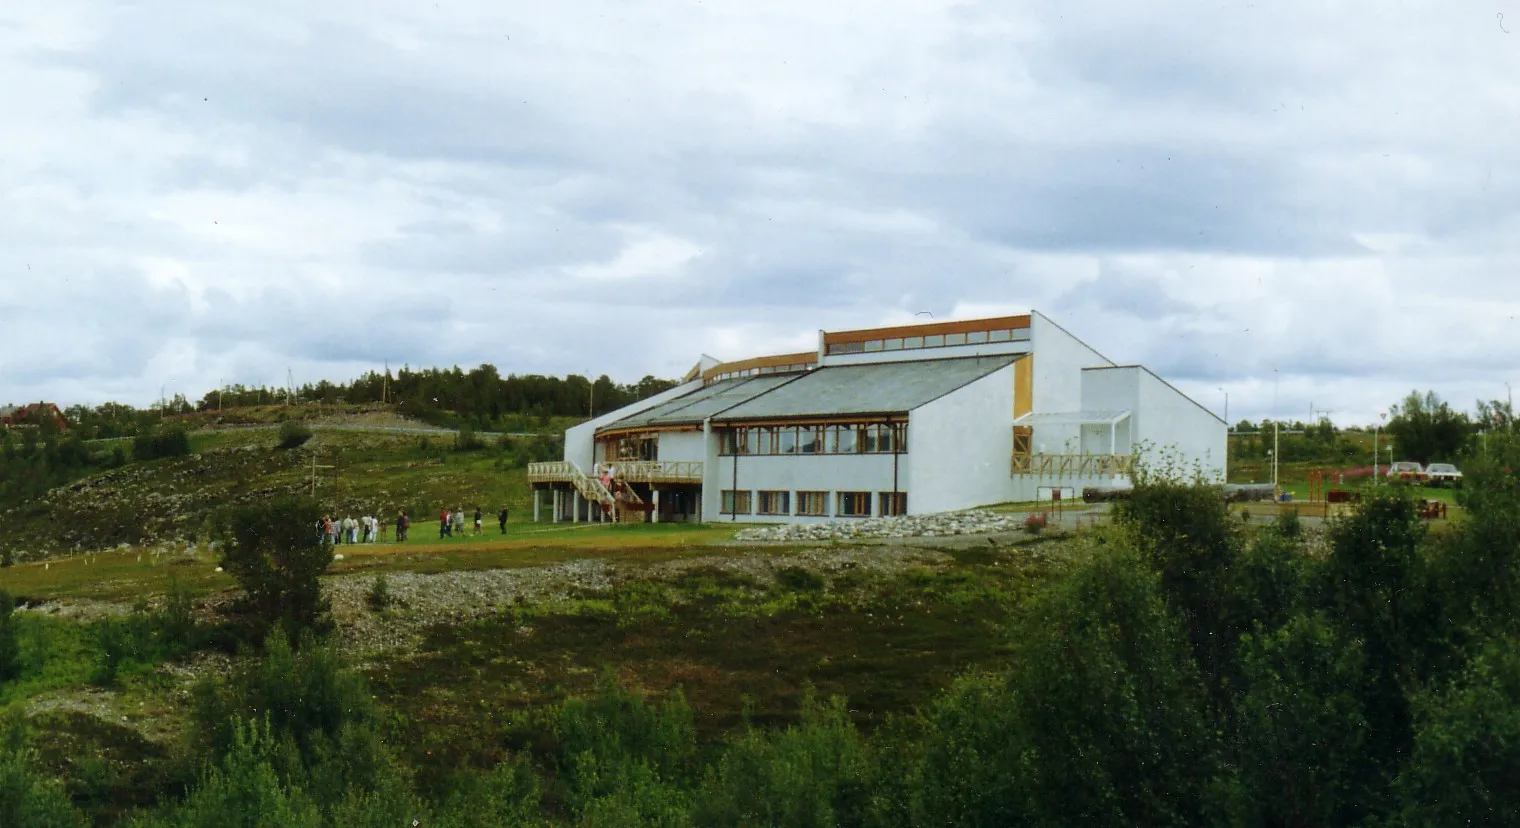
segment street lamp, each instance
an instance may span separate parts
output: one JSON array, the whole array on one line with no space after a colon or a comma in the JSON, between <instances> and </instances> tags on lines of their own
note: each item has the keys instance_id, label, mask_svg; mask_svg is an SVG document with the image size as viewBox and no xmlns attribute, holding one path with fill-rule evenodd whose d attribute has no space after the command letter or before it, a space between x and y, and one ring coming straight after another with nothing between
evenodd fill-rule
<instances>
[{"instance_id":1,"label":"street lamp","mask_svg":"<svg viewBox=\"0 0 1520 828\"><path fill-rule=\"evenodd\" d=\"M1382 421L1387 419L1387 411L1379 413L1380 422L1375 424L1374 447L1374 476L1373 481L1375 485L1379 482L1379 438Z\"/></svg>"},{"instance_id":2,"label":"street lamp","mask_svg":"<svg viewBox=\"0 0 1520 828\"><path fill-rule=\"evenodd\" d=\"M1229 396L1227 391L1221 387L1218 388L1224 396L1224 418L1228 430L1229 424L1229 417L1228 412Z\"/></svg>"}]
</instances>

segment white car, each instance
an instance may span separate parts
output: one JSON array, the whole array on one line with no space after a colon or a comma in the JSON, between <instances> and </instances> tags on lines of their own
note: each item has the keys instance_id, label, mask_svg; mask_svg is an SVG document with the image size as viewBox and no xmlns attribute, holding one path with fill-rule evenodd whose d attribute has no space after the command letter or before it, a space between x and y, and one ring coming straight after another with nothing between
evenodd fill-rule
<instances>
[{"instance_id":1,"label":"white car","mask_svg":"<svg viewBox=\"0 0 1520 828\"><path fill-rule=\"evenodd\" d=\"M1425 468L1425 481L1428 486L1443 486L1460 487L1463 477L1462 472L1453 465L1448 463L1433 463Z\"/></svg>"}]
</instances>

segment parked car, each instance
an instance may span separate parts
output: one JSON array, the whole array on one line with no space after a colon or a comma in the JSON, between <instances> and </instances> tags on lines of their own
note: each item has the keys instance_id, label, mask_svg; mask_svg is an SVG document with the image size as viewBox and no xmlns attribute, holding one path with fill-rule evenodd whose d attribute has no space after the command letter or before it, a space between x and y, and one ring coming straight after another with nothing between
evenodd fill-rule
<instances>
[{"instance_id":1,"label":"parked car","mask_svg":"<svg viewBox=\"0 0 1520 828\"><path fill-rule=\"evenodd\" d=\"M1421 482L1424 478L1424 469L1419 463L1410 461L1399 461L1390 465L1385 476L1391 481Z\"/></svg>"},{"instance_id":2,"label":"parked car","mask_svg":"<svg viewBox=\"0 0 1520 828\"><path fill-rule=\"evenodd\" d=\"M1443 486L1460 487L1464 475L1453 464L1445 463L1433 463L1425 468L1425 481L1427 485L1436 486Z\"/></svg>"}]
</instances>

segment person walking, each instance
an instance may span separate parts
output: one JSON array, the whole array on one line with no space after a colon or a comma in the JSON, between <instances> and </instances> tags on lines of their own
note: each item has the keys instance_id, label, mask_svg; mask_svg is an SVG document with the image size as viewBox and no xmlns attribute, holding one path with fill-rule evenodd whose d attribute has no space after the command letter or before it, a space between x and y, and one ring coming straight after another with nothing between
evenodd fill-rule
<instances>
[{"instance_id":1,"label":"person walking","mask_svg":"<svg viewBox=\"0 0 1520 828\"><path fill-rule=\"evenodd\" d=\"M404 511L399 511L396 522L397 534L397 542L402 543L406 541L410 523L409 518Z\"/></svg>"},{"instance_id":2,"label":"person walking","mask_svg":"<svg viewBox=\"0 0 1520 828\"><path fill-rule=\"evenodd\" d=\"M452 523L451 514L446 508L440 512L439 529L439 538L442 539L449 535Z\"/></svg>"},{"instance_id":3,"label":"person walking","mask_svg":"<svg viewBox=\"0 0 1520 828\"><path fill-rule=\"evenodd\" d=\"M458 535L462 537L464 533L465 523L465 514L462 505L454 512L454 530Z\"/></svg>"},{"instance_id":4,"label":"person walking","mask_svg":"<svg viewBox=\"0 0 1520 828\"><path fill-rule=\"evenodd\" d=\"M503 506L498 516L501 534L505 535L506 526L509 515L508 508Z\"/></svg>"},{"instance_id":5,"label":"person walking","mask_svg":"<svg viewBox=\"0 0 1520 828\"><path fill-rule=\"evenodd\" d=\"M483 514L481 509L478 505L473 516L473 534L478 537L482 531L482 522Z\"/></svg>"},{"instance_id":6,"label":"person walking","mask_svg":"<svg viewBox=\"0 0 1520 828\"><path fill-rule=\"evenodd\" d=\"M332 519L330 515L324 517L324 521L326 530L326 541L328 546L336 546L338 542L339 531L340 531L338 522Z\"/></svg>"}]
</instances>

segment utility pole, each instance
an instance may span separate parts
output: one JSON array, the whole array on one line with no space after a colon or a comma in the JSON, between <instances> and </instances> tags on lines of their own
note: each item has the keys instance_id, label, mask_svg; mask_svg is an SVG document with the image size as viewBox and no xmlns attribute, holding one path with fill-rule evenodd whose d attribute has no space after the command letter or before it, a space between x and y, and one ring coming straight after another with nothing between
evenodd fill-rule
<instances>
[{"instance_id":1,"label":"utility pole","mask_svg":"<svg viewBox=\"0 0 1520 828\"><path fill-rule=\"evenodd\" d=\"M311 494L314 498L316 494L317 478L317 469L337 469L335 462L333 465L318 465L315 452L312 457L311 478Z\"/></svg>"}]
</instances>

